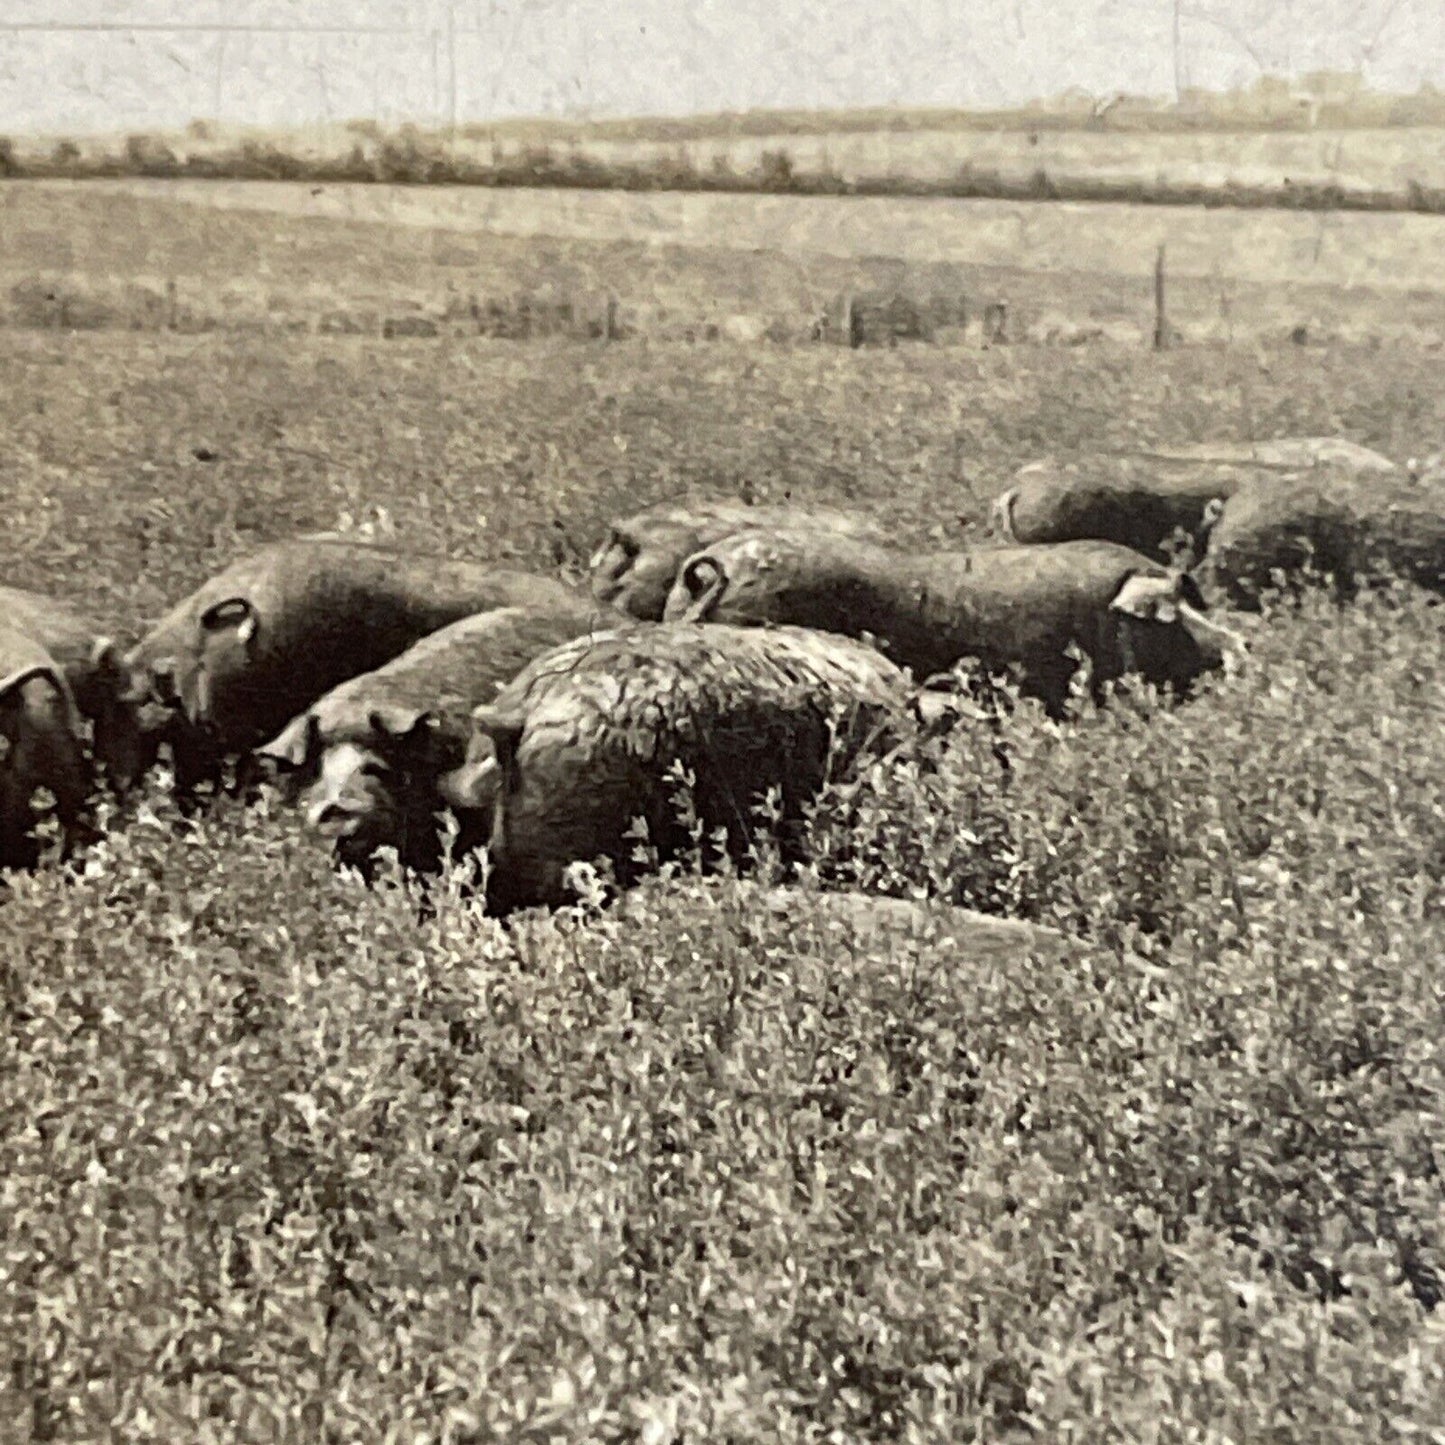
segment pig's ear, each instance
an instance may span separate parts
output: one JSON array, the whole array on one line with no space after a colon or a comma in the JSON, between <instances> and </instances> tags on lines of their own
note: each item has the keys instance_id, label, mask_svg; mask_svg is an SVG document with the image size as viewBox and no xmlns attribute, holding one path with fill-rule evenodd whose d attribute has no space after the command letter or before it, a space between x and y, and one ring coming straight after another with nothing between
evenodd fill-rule
<instances>
[{"instance_id":1,"label":"pig's ear","mask_svg":"<svg viewBox=\"0 0 1445 1445\"><path fill-rule=\"evenodd\" d=\"M678 575L664 611L664 619L670 621L704 622L720 602L729 585L729 579L723 563L708 553L698 553L686 560Z\"/></svg>"},{"instance_id":2,"label":"pig's ear","mask_svg":"<svg viewBox=\"0 0 1445 1445\"><path fill-rule=\"evenodd\" d=\"M376 737L396 741L408 741L423 737L437 726L437 720L434 714L423 708L394 703L373 705L368 714L368 726Z\"/></svg>"},{"instance_id":3,"label":"pig's ear","mask_svg":"<svg viewBox=\"0 0 1445 1445\"><path fill-rule=\"evenodd\" d=\"M446 805L460 811L481 811L489 807L496 797L502 778L502 772L495 755L489 753L484 756L470 757L459 766L438 776L436 786L438 795Z\"/></svg>"},{"instance_id":4,"label":"pig's ear","mask_svg":"<svg viewBox=\"0 0 1445 1445\"><path fill-rule=\"evenodd\" d=\"M504 774L511 774L525 726L525 716L521 713L485 704L472 712L472 720L476 730L491 742L497 765Z\"/></svg>"},{"instance_id":5,"label":"pig's ear","mask_svg":"<svg viewBox=\"0 0 1445 1445\"><path fill-rule=\"evenodd\" d=\"M42 678L48 683L64 713L66 725L77 738L83 733L83 723L69 686L61 670L51 661L21 667L0 680L0 720L5 736L14 742L21 719L28 706L25 690L29 684Z\"/></svg>"},{"instance_id":6,"label":"pig's ear","mask_svg":"<svg viewBox=\"0 0 1445 1445\"><path fill-rule=\"evenodd\" d=\"M1178 621L1179 577L1172 575L1159 576L1135 572L1126 579L1110 603L1111 608L1140 620L1171 623Z\"/></svg>"},{"instance_id":7,"label":"pig's ear","mask_svg":"<svg viewBox=\"0 0 1445 1445\"><path fill-rule=\"evenodd\" d=\"M104 676L124 676L124 669L120 650L112 638L105 636L98 636L92 640L89 655L90 666Z\"/></svg>"},{"instance_id":8,"label":"pig's ear","mask_svg":"<svg viewBox=\"0 0 1445 1445\"><path fill-rule=\"evenodd\" d=\"M467 738L455 725L449 726L440 710L394 706L389 708L373 708L369 718L370 729L392 760L415 775L433 777L463 764L467 750Z\"/></svg>"},{"instance_id":9,"label":"pig's ear","mask_svg":"<svg viewBox=\"0 0 1445 1445\"><path fill-rule=\"evenodd\" d=\"M319 749L319 725L314 714L307 712L291 721L284 730L270 742L254 750L254 756L263 763L271 765L279 771L294 771L306 767Z\"/></svg>"},{"instance_id":10,"label":"pig's ear","mask_svg":"<svg viewBox=\"0 0 1445 1445\"><path fill-rule=\"evenodd\" d=\"M213 604L202 615L200 622L203 632L210 635L226 632L232 633L236 641L247 647L255 640L259 630L259 617L255 609L247 598L235 597Z\"/></svg>"}]
</instances>

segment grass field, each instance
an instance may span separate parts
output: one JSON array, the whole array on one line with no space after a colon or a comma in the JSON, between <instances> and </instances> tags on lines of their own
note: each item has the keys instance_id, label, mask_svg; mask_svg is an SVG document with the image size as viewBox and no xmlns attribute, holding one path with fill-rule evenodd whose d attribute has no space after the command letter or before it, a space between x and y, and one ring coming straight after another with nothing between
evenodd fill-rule
<instances>
[{"instance_id":1,"label":"grass field","mask_svg":"<svg viewBox=\"0 0 1445 1445\"><path fill-rule=\"evenodd\" d=\"M1174 208L784 197L670 195L369 185L312 187L277 182L0 182L0 320L29 328L336 331L379 334L386 320L419 314L448 334L543 332L556 308L573 308L564 330L593 330L612 294L625 330L662 341L719 332L801 340L824 305L844 291L900 293L943 320L942 336L978 348L982 307L1006 297L1016 337L1144 343L1153 327L1153 269L1159 244L1167 246L1170 322L1190 341L1284 340L1303 326L1310 340L1425 346L1445 343L1445 288L1437 261L1439 221L1426 216L1203 211ZM973 330L953 336L959 301L967 304Z\"/></svg>"},{"instance_id":2,"label":"grass field","mask_svg":"<svg viewBox=\"0 0 1445 1445\"><path fill-rule=\"evenodd\" d=\"M0 966L1 1439L264 1441L1336 1441L1431 1440L1445 1417L1444 1127L1445 767L1441 609L1402 593L1339 612L1322 603L1249 621L1254 664L1175 715L1127 708L1057 731L1026 710L1008 725L1012 772L1000 779L987 738L927 744L825 809L815 839L831 880L1055 924L1078 941L1007 966L942 914L866 934L807 899L778 914L738 884L663 879L600 918L587 909L502 930L447 880L424 921L397 883L369 891L332 871L288 816L228 806L184 824L157 792L70 878L50 869L11 887ZM66 284L93 302L174 282L176 312L148 326L49 327L12 295L0 355L10 582L77 598L134 630L224 561L266 539L389 512L407 544L575 572L609 517L665 496L747 495L856 505L893 519L899 545L947 545L1020 462L1077 449L1336 431L1399 458L1439 447L1445 406L1428 325L1384 343L1188 345L1156 354L1136 342L878 349L679 338L674 318L807 314L805 290L853 284L858 257L579 236L555 239L26 188L0 196L4 285ZM621 293L635 324L621 339L326 331L322 319L432 305L447 283L510 295L584 283ZM1439 304L1380 284L1338 301L1371 328ZM1011 281L1063 299L1078 275L1015 264Z\"/></svg>"}]
</instances>

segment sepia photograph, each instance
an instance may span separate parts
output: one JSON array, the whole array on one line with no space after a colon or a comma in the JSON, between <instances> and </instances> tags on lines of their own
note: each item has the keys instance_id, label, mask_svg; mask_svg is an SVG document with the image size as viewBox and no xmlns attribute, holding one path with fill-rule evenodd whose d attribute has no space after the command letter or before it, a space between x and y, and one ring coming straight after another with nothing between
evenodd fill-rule
<instances>
[{"instance_id":1,"label":"sepia photograph","mask_svg":"<svg viewBox=\"0 0 1445 1445\"><path fill-rule=\"evenodd\" d=\"M661 1445L1445 1445L1445 7L1426 0L7 0L0 14L0 886L0 1445L487 1445L498 1441Z\"/></svg>"}]
</instances>

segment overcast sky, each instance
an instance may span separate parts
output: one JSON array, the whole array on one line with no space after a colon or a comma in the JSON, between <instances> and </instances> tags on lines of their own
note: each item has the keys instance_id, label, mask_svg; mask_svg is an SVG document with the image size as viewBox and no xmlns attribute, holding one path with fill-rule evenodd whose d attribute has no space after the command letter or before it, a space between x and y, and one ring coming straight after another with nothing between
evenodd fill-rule
<instances>
[{"instance_id":1,"label":"overcast sky","mask_svg":"<svg viewBox=\"0 0 1445 1445\"><path fill-rule=\"evenodd\" d=\"M0 0L0 133L68 133L176 126L195 118L268 125L357 118L439 120L466 119L523 115L616 116L773 107L840 107L870 105L987 106L1048 96L1074 85L1095 92L1173 93L1176 81L1215 88L1248 82L1264 71L1290 75L1314 69L1360 70L1375 88L1410 91L1426 80L1445 86L1445 0L1179 0L1179 44L1175 44L1175 0L451 0Z\"/></svg>"}]
</instances>

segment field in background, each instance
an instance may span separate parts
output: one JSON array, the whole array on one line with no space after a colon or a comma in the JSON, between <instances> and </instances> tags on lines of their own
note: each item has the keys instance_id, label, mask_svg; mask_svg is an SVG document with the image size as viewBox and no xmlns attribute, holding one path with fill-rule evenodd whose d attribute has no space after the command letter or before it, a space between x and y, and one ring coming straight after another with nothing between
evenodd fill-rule
<instances>
[{"instance_id":1,"label":"field in background","mask_svg":"<svg viewBox=\"0 0 1445 1445\"><path fill-rule=\"evenodd\" d=\"M954 535L960 514L975 516L1020 463L1074 448L1340 432L1401 460L1437 449L1445 435L1445 403L1436 384L1445 302L1440 291L1339 285L1352 269L1341 229L1426 226L1414 218L1354 218L1320 235L1317 269L1337 285L1179 277L1172 290L1176 326L1205 340L1158 354L1147 347L1149 280L1129 258L1130 217L1090 227L1047 210L955 218L973 235L876 216L870 256L861 203L734 200L730 218L628 197L507 196L467 211L457 194L369 189L312 197L298 187L23 186L0 190L0 336L7 350L6 429L17 568L38 585L82 555L92 560L76 583L148 616L227 547L385 507L432 544L549 563L586 557L614 507L694 490L886 504L906 540ZM807 341L809 323L831 295L872 284L944 309L962 296L972 317L954 343L851 349ZM1288 236L1295 218L1269 217L1276 243L1224 253L1255 278L1283 275L1305 238ZM1001 259L1027 219L1049 223L1036 270L952 259L970 248ZM985 346L979 307L1005 293L1019 341ZM1401 246L1393 281L1427 284L1423 240L1418 262ZM1228 320L1247 345L1225 345L1220 294L1234 303ZM505 235L505 227L572 229L573 235ZM607 297L617 300L613 340L605 336ZM1289 340L1302 322L1315 329L1313 345Z\"/></svg>"},{"instance_id":2,"label":"field in background","mask_svg":"<svg viewBox=\"0 0 1445 1445\"><path fill-rule=\"evenodd\" d=\"M1435 383L1439 356L1416 349L1301 348L1151 351L1103 344L1084 349L1023 345L970 353L923 347L879 351L623 340L610 346L557 336L518 342L476 336L386 341L377 337L99 332L60 335L1 329L9 574L20 585L64 588L138 625L242 547L386 509L416 544L542 566L580 566L615 513L667 497L719 495L841 503L886 510L902 544L956 540L1021 462L1075 450L1339 432L1399 459L1437 449L1445 435L1445 398Z\"/></svg>"},{"instance_id":3,"label":"field in background","mask_svg":"<svg viewBox=\"0 0 1445 1445\"><path fill-rule=\"evenodd\" d=\"M0 904L0 1164L8 1243L0 1280L0 1436L31 1439L784 1441L1301 1440L1427 1439L1445 1416L1442 1106L1445 730L1441 723L1442 610L1417 598L1248 621L1255 663L1173 717L1120 710L1056 734L1027 711L1009 726L1010 774L998 773L991 734L928 745L835 804L816 835L836 881L1047 920L1087 941L1004 965L948 920L858 933L811 899L769 911L741 886L661 882L612 915L534 920L509 935L445 889L426 920L394 886L369 892L334 873L288 815L231 808L186 824L154 793L72 881L45 870ZM520 213L459 216L449 195L411 193L356 218L303 212L297 191L235 209L117 188L19 186L0 193L0 400L8 582L76 598L131 632L232 557L274 537L389 518L406 545L576 574L610 517L662 498L735 496L859 507L891 519L899 546L952 545L1020 462L1080 450L1336 432L1402 459L1445 439L1441 297L1421 250L1351 290L1350 247L1322 228L1315 284L1291 283L1292 236L1231 252L1238 344L1143 345L1148 280L1127 248L1137 212L1098 232L1038 207L1054 245L1010 257L1004 216L985 265L908 222L867 235L756 205L720 220L516 195ZM1113 315L1126 333L1068 347L1040 340L848 349L798 340L820 297L867 284L980 300L1006 291L1019 317ZM1220 304L1213 281L1181 278L1174 291L1185 336ZM1364 339L1306 346L1281 338L1311 316ZM581 301L613 295L622 321L608 340Z\"/></svg>"},{"instance_id":4,"label":"field in background","mask_svg":"<svg viewBox=\"0 0 1445 1445\"><path fill-rule=\"evenodd\" d=\"M151 183L0 187L0 306L15 565L35 586L88 556L76 583L138 621L198 578L225 548L386 508L430 544L551 564L585 558L614 508L692 490L886 504L906 541L954 536L1022 463L1073 449L1339 432L1402 461L1445 442L1445 404L1436 380L1445 325L1445 284L1432 272L1426 219L1250 216L1168 233L1173 268L1221 271L1171 279L1171 316L1183 341L1162 355L1149 349L1151 234L1137 235L1140 215L921 205L890 217L869 202L477 193ZM854 350L808 340L810 325L832 297L871 291L914 298L922 312L967 320L924 341ZM1010 298L1012 343L987 344L979 313L998 296Z\"/></svg>"},{"instance_id":5,"label":"field in background","mask_svg":"<svg viewBox=\"0 0 1445 1445\"><path fill-rule=\"evenodd\" d=\"M1445 337L1445 298L1434 218L904 200L682 195L217 182L117 181L0 184L0 323L51 329L239 330L284 328L322 334L601 335L610 323L617 333L670 339L807 342L820 316L848 293L911 307L915 336L978 349L986 339L984 308L1006 300L1013 340L1145 344L1153 329L1153 268L1158 244L1168 248L1170 322L1186 343L1283 339L1436 345Z\"/></svg>"}]
</instances>

